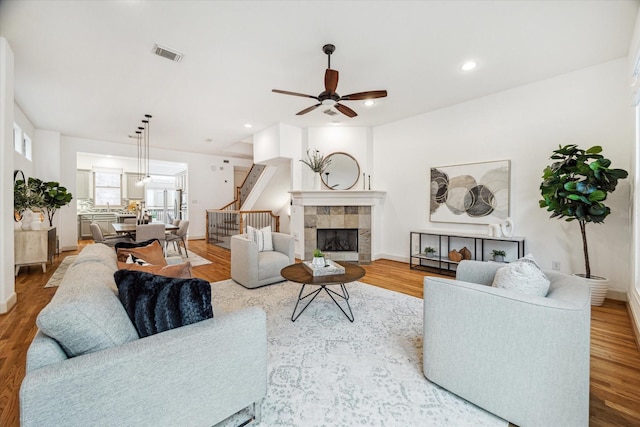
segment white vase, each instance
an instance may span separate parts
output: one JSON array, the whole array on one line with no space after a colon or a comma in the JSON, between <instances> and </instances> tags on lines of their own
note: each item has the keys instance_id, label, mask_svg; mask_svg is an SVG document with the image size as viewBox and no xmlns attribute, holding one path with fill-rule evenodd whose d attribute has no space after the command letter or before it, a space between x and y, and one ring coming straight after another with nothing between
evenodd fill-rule
<instances>
[{"instance_id":1,"label":"white vase","mask_svg":"<svg viewBox=\"0 0 640 427\"><path fill-rule=\"evenodd\" d=\"M313 257L312 264L313 266L320 267L324 267L325 265L325 261L324 257Z\"/></svg>"},{"instance_id":2,"label":"white vase","mask_svg":"<svg viewBox=\"0 0 640 427\"><path fill-rule=\"evenodd\" d=\"M587 279L584 274L575 274L573 275L583 279L590 288L591 301L591 305L596 306L601 306L603 303L607 293L608 287L608 280L607 278L591 275L591 278Z\"/></svg>"},{"instance_id":3,"label":"white vase","mask_svg":"<svg viewBox=\"0 0 640 427\"><path fill-rule=\"evenodd\" d=\"M32 219L30 226L31 226L31 230L40 230L42 222L41 222L40 218L37 218L37 216L33 216Z\"/></svg>"},{"instance_id":4,"label":"white vase","mask_svg":"<svg viewBox=\"0 0 640 427\"><path fill-rule=\"evenodd\" d=\"M503 237L512 237L514 233L514 225L510 218L507 218L501 225L501 229Z\"/></svg>"},{"instance_id":5,"label":"white vase","mask_svg":"<svg viewBox=\"0 0 640 427\"><path fill-rule=\"evenodd\" d=\"M18 231L22 229L22 220L18 221L14 221L14 230Z\"/></svg>"},{"instance_id":6,"label":"white vase","mask_svg":"<svg viewBox=\"0 0 640 427\"><path fill-rule=\"evenodd\" d=\"M31 228L31 223L33 216L33 212L29 209L28 209L23 212L22 221L22 230L30 230Z\"/></svg>"},{"instance_id":7,"label":"white vase","mask_svg":"<svg viewBox=\"0 0 640 427\"><path fill-rule=\"evenodd\" d=\"M313 189L316 191L321 191L322 187L321 177L319 173L314 173L313 184Z\"/></svg>"}]
</instances>

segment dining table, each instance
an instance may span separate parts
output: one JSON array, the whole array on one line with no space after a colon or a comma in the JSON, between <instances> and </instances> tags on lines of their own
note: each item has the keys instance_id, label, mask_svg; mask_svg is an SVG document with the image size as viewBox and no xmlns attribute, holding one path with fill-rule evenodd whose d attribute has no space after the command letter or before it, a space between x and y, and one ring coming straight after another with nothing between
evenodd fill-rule
<instances>
[{"instance_id":1,"label":"dining table","mask_svg":"<svg viewBox=\"0 0 640 427\"><path fill-rule=\"evenodd\" d=\"M133 240L135 240L136 234L136 224L122 223L111 223L112 227L117 235L127 235ZM177 225L169 224L165 224L165 231L171 231L176 230L179 228Z\"/></svg>"}]
</instances>

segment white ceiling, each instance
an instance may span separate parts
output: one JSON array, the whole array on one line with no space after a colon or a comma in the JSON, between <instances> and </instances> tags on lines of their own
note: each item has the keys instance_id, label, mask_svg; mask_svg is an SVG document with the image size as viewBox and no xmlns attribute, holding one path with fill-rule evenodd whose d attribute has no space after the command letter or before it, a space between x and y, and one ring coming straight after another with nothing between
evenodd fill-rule
<instances>
[{"instance_id":1,"label":"white ceiling","mask_svg":"<svg viewBox=\"0 0 640 427\"><path fill-rule=\"evenodd\" d=\"M0 34L8 40L15 56L15 100L37 128L59 131L65 135L134 144L127 136L134 133L145 113L152 114L151 146L230 156L246 156L253 133L279 122L300 126L324 126L337 119L345 126L374 126L420 114L506 89L626 56L638 9L638 1L256 1L0 1ZM388 89L389 96L368 109L359 101L344 102L360 114L353 120L341 115L329 117L321 107L303 117L294 115L315 100L271 93L274 88L317 95L323 90L323 77L327 62L321 47L328 42L337 45L330 64L341 73L337 93L344 94L369 90ZM178 64L151 53L154 42L184 53L184 59ZM460 65L471 58L480 65L471 73L460 72Z\"/></svg>"}]
</instances>

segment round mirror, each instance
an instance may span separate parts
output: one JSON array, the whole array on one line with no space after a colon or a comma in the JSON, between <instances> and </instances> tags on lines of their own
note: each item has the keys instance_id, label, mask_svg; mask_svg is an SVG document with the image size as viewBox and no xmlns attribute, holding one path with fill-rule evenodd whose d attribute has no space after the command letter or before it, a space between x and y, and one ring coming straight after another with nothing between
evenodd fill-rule
<instances>
[{"instance_id":1,"label":"round mirror","mask_svg":"<svg viewBox=\"0 0 640 427\"><path fill-rule=\"evenodd\" d=\"M321 175L323 184L330 189L335 190L347 190L356 185L360 175L360 170L359 165L355 158L346 153L341 152L337 152L329 155L327 158L331 160L330 164Z\"/></svg>"},{"instance_id":2,"label":"round mirror","mask_svg":"<svg viewBox=\"0 0 640 427\"><path fill-rule=\"evenodd\" d=\"M16 211L16 202L19 204L24 201L24 197L20 197L26 193L26 186L27 182L24 175L23 171L19 170L14 170L14 221L17 222L22 219L22 212Z\"/></svg>"}]
</instances>

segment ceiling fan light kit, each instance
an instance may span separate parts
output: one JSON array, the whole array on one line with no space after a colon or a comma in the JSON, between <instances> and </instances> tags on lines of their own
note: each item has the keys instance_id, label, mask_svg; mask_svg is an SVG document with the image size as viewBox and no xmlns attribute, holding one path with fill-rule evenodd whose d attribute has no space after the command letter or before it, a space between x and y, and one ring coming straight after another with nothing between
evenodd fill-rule
<instances>
[{"instance_id":1,"label":"ceiling fan light kit","mask_svg":"<svg viewBox=\"0 0 640 427\"><path fill-rule=\"evenodd\" d=\"M336 91L339 78L339 72L331 68L330 58L336 47L332 44L327 44L323 46L323 52L327 55L328 63L324 78L325 90L316 96L295 92L273 89L272 92L288 95L304 97L314 99L319 102L300 111L295 115L304 115L314 110L320 106L326 106L333 107L341 113L351 118L357 116L356 111L339 102L345 101L364 100L370 100L387 96L387 90L380 90L360 92L347 95L341 97Z\"/></svg>"}]
</instances>

